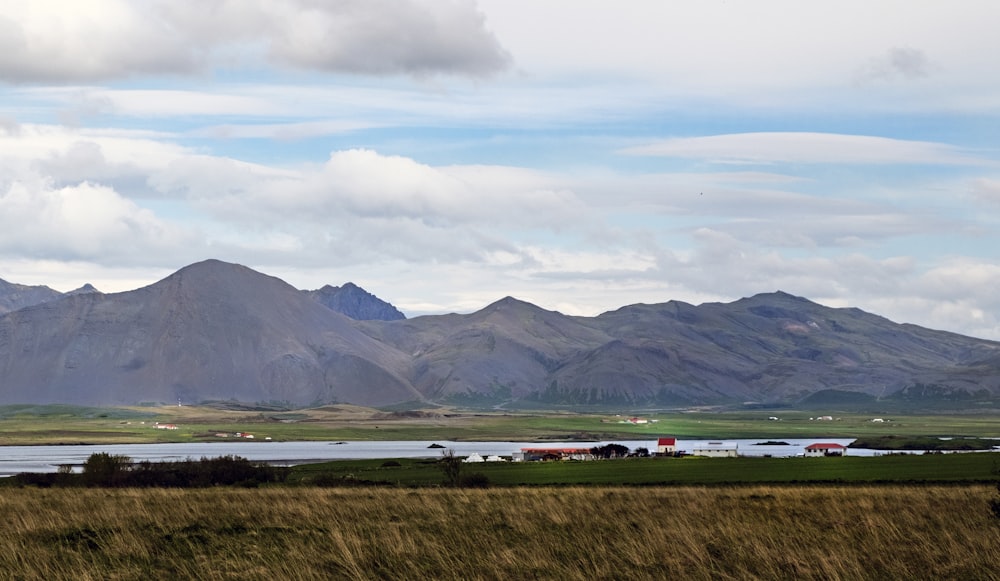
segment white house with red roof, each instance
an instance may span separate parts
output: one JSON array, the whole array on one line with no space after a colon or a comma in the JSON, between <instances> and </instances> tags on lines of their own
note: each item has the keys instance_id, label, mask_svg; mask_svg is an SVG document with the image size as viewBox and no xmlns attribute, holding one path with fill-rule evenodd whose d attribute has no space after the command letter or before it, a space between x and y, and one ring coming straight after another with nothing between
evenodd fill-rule
<instances>
[{"instance_id":1,"label":"white house with red roof","mask_svg":"<svg viewBox=\"0 0 1000 581\"><path fill-rule=\"evenodd\" d=\"M842 456L846 455L846 447L837 443L815 443L805 447L805 457L831 456Z\"/></svg>"},{"instance_id":2,"label":"white house with red roof","mask_svg":"<svg viewBox=\"0 0 1000 581\"><path fill-rule=\"evenodd\" d=\"M674 455L676 452L676 438L668 437L658 438L656 451L657 455Z\"/></svg>"}]
</instances>

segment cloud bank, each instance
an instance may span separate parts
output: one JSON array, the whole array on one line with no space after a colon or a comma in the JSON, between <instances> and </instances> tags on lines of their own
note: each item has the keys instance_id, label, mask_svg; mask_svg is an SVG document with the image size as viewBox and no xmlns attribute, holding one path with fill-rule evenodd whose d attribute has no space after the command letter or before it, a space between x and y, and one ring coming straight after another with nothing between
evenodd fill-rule
<instances>
[{"instance_id":1,"label":"cloud bank","mask_svg":"<svg viewBox=\"0 0 1000 581\"><path fill-rule=\"evenodd\" d=\"M25 2L5 0L0 7L0 79L9 82L88 82L162 75L202 75L215 68L252 67L261 56L276 66L307 71L369 75L465 75L480 77L503 71L511 58L484 25L484 18L471 1L393 0L329 0L321 2L310 0L151 0L139 3L122 0L97 0L69 3L56 0Z\"/></svg>"}]
</instances>

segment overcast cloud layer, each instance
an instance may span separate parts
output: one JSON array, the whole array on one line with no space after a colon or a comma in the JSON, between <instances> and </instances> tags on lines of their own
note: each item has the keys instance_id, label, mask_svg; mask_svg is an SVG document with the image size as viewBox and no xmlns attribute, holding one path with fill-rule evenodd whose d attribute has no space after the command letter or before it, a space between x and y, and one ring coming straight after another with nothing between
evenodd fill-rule
<instances>
[{"instance_id":1,"label":"overcast cloud layer","mask_svg":"<svg viewBox=\"0 0 1000 581\"><path fill-rule=\"evenodd\" d=\"M971 0L958 7L931 2L629 2L470 0L90 0L86 2L0 0L0 279L69 290L90 281L105 292L135 289L205 257L240 262L306 289L353 281L412 315L477 309L508 294L568 314L592 315L630 303L726 301L779 289L832 306L856 306L895 320L1000 340L1000 81L994 56L1000 52L997 3Z\"/></svg>"}]
</instances>

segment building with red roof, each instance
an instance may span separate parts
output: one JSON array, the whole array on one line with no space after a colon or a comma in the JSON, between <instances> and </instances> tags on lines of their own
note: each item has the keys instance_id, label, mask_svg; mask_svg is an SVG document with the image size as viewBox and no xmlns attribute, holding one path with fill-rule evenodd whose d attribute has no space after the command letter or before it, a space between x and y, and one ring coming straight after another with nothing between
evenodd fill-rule
<instances>
[{"instance_id":1,"label":"building with red roof","mask_svg":"<svg viewBox=\"0 0 1000 581\"><path fill-rule=\"evenodd\" d=\"M833 443L815 443L805 447L805 456L845 456L847 448L841 444Z\"/></svg>"},{"instance_id":2,"label":"building with red roof","mask_svg":"<svg viewBox=\"0 0 1000 581\"><path fill-rule=\"evenodd\" d=\"M656 451L657 455L674 455L676 452L676 438L668 437L658 438Z\"/></svg>"}]
</instances>

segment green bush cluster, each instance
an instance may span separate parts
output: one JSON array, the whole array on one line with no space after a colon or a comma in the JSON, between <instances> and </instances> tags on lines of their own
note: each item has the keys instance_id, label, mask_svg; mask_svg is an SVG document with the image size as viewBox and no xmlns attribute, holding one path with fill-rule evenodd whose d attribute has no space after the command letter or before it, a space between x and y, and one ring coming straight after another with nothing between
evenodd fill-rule
<instances>
[{"instance_id":1,"label":"green bush cluster","mask_svg":"<svg viewBox=\"0 0 1000 581\"><path fill-rule=\"evenodd\" d=\"M249 461L242 457L231 455L173 462L134 462L128 456L108 454L101 452L93 454L84 462L82 473L76 474L64 469L54 474L23 473L14 477L18 484L44 487L58 486L119 487L164 487L191 488L215 486L238 486L255 487L265 483L285 481L289 469Z\"/></svg>"}]
</instances>

